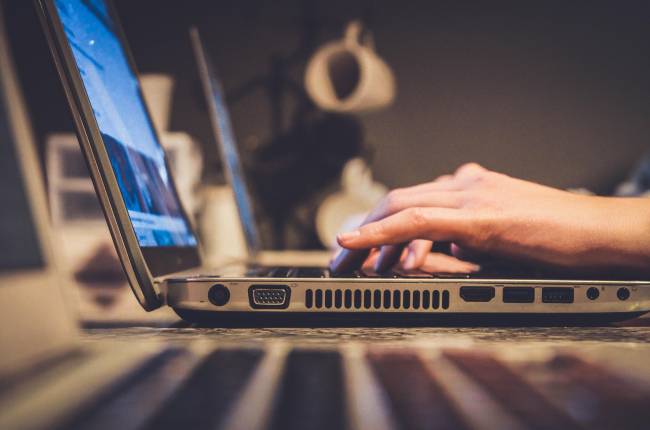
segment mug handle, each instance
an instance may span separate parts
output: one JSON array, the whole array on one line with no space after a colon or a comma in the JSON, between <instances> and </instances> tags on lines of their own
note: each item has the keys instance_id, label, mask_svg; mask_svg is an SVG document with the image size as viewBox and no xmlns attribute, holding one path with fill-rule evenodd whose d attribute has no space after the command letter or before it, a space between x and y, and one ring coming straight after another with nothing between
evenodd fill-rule
<instances>
[{"instance_id":1,"label":"mug handle","mask_svg":"<svg viewBox=\"0 0 650 430\"><path fill-rule=\"evenodd\" d=\"M366 28L360 20L353 20L348 23L344 32L344 41L347 46L364 46L374 51L374 39L371 32Z\"/></svg>"}]
</instances>

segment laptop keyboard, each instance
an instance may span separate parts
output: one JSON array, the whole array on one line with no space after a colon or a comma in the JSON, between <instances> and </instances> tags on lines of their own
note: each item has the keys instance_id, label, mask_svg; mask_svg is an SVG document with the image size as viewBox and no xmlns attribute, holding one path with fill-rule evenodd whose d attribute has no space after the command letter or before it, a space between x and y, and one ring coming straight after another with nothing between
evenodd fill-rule
<instances>
[{"instance_id":1,"label":"laptop keyboard","mask_svg":"<svg viewBox=\"0 0 650 430\"><path fill-rule=\"evenodd\" d=\"M444 279L550 279L619 280L633 280L630 274L618 273L600 273L596 274L574 273L546 270L539 268L523 266L507 265L500 263L483 263L480 271L473 273L430 273L419 271L392 270L380 273L369 270L357 270L345 273L333 273L328 268L320 267L298 267L280 266L276 267L254 266L248 270L246 276L251 277L294 278L373 278L396 279L403 278Z\"/></svg>"},{"instance_id":2,"label":"laptop keyboard","mask_svg":"<svg viewBox=\"0 0 650 430\"><path fill-rule=\"evenodd\" d=\"M462 429L477 428L564 429L592 428L642 429L650 422L650 382L631 381L605 366L564 350L548 350L545 354L528 356L487 348L439 346L435 349L406 345L400 347L356 344L337 347L318 346L284 347L282 354L272 354L269 347L262 349L251 348L219 349L198 355L179 346L161 353L132 378L130 385L124 386L64 427L74 429L203 429L226 428L309 429L380 428L387 429Z\"/></svg>"},{"instance_id":3,"label":"laptop keyboard","mask_svg":"<svg viewBox=\"0 0 650 430\"><path fill-rule=\"evenodd\" d=\"M432 278L434 275L421 272L403 273L404 272L393 271L382 273L378 273L370 271L356 270L352 272L342 273L333 273L328 268L316 267L255 267L247 272L247 276L254 277L291 278L397 278L420 277Z\"/></svg>"},{"instance_id":4,"label":"laptop keyboard","mask_svg":"<svg viewBox=\"0 0 650 430\"><path fill-rule=\"evenodd\" d=\"M391 270L386 272L380 273L368 270L357 270L345 273L333 273L328 268L318 267L293 267L283 266L273 267L257 266L253 267L247 271L246 276L251 277L294 278L408 278L433 278L437 279L454 278L470 279L493 278L511 278L552 277L561 278L560 274L545 273L540 270L526 270L521 268L491 265L482 268L482 270L476 273L467 274L461 273L430 273L419 271L413 271Z\"/></svg>"}]
</instances>

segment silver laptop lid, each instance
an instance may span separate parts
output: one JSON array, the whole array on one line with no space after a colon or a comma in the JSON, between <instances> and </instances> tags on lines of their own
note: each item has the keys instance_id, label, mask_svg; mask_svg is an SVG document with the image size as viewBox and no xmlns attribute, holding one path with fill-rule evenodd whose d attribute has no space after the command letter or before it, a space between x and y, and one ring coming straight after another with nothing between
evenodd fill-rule
<instances>
[{"instance_id":1,"label":"silver laptop lid","mask_svg":"<svg viewBox=\"0 0 650 430\"><path fill-rule=\"evenodd\" d=\"M4 378L22 370L37 362L67 350L75 340L76 326L65 306L63 293L49 246L50 235L44 187L30 128L11 61L2 11L0 6L0 200L0 337L0 378Z\"/></svg>"},{"instance_id":2,"label":"silver laptop lid","mask_svg":"<svg viewBox=\"0 0 650 430\"><path fill-rule=\"evenodd\" d=\"M209 111L211 124L222 162L229 183L232 187L249 254L253 255L261 250L261 242L247 185L229 115L223 90L215 69L206 51L197 28L191 28L190 33L195 58Z\"/></svg>"},{"instance_id":3,"label":"silver laptop lid","mask_svg":"<svg viewBox=\"0 0 650 430\"><path fill-rule=\"evenodd\" d=\"M115 13L109 0L38 0L39 10L53 55L71 107L81 145L119 256L134 293L144 308L150 310L162 305L163 301L154 278L198 266L200 262L197 238L180 202L166 158L143 98L135 67Z\"/></svg>"}]
</instances>

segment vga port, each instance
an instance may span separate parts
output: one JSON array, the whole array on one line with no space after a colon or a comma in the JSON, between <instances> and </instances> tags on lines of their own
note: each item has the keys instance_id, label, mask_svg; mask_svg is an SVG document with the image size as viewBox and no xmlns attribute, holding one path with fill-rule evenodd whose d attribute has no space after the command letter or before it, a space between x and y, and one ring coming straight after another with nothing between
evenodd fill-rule
<instances>
[{"instance_id":1,"label":"vga port","mask_svg":"<svg viewBox=\"0 0 650 430\"><path fill-rule=\"evenodd\" d=\"M251 285L248 290L250 306L255 309L280 309L287 308L289 304L291 291L289 287L285 285Z\"/></svg>"}]
</instances>

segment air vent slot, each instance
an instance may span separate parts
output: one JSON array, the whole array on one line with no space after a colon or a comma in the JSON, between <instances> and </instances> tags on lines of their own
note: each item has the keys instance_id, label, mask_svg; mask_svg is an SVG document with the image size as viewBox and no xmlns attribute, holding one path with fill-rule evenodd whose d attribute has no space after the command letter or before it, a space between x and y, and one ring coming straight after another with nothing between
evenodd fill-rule
<instances>
[{"instance_id":1,"label":"air vent slot","mask_svg":"<svg viewBox=\"0 0 650 430\"><path fill-rule=\"evenodd\" d=\"M440 306L440 292L436 290L432 292L432 308L437 310Z\"/></svg>"},{"instance_id":2,"label":"air vent slot","mask_svg":"<svg viewBox=\"0 0 650 430\"><path fill-rule=\"evenodd\" d=\"M391 299L392 295L390 290L384 290L383 295L383 305L384 309L389 309L391 306Z\"/></svg>"},{"instance_id":3,"label":"air vent slot","mask_svg":"<svg viewBox=\"0 0 650 430\"><path fill-rule=\"evenodd\" d=\"M363 305L365 309L370 309L371 305L372 297L372 291L370 290L365 290L364 293Z\"/></svg>"},{"instance_id":4,"label":"air vent slot","mask_svg":"<svg viewBox=\"0 0 650 430\"><path fill-rule=\"evenodd\" d=\"M414 290L412 296L412 305L414 309L419 309L420 307L420 291L416 290Z\"/></svg>"},{"instance_id":5,"label":"air vent slot","mask_svg":"<svg viewBox=\"0 0 650 430\"><path fill-rule=\"evenodd\" d=\"M329 308L328 309L332 307L332 299L333 297L332 290L326 290L325 293L325 308Z\"/></svg>"},{"instance_id":6,"label":"air vent slot","mask_svg":"<svg viewBox=\"0 0 650 430\"><path fill-rule=\"evenodd\" d=\"M403 309L409 309L411 306L411 294L410 290L404 290L403 293L403 301L402 305Z\"/></svg>"},{"instance_id":7,"label":"air vent slot","mask_svg":"<svg viewBox=\"0 0 650 430\"><path fill-rule=\"evenodd\" d=\"M354 308L359 309L361 308L362 304L362 291L360 290L355 290L354 293Z\"/></svg>"},{"instance_id":8,"label":"air vent slot","mask_svg":"<svg viewBox=\"0 0 650 430\"><path fill-rule=\"evenodd\" d=\"M425 291L422 292L422 308L425 309L429 309L430 304L430 300L431 294L430 292L425 290Z\"/></svg>"},{"instance_id":9,"label":"air vent slot","mask_svg":"<svg viewBox=\"0 0 650 430\"><path fill-rule=\"evenodd\" d=\"M336 308L339 309L342 307L342 290L338 289L336 289L334 295L334 303Z\"/></svg>"},{"instance_id":10,"label":"air vent slot","mask_svg":"<svg viewBox=\"0 0 650 430\"><path fill-rule=\"evenodd\" d=\"M381 291L379 290L375 290L373 294L373 305L374 309L379 309L381 306L381 296L382 298Z\"/></svg>"},{"instance_id":11,"label":"air vent slot","mask_svg":"<svg viewBox=\"0 0 650 430\"><path fill-rule=\"evenodd\" d=\"M442 308L444 309L448 309L450 304L450 296L449 291L445 290L442 293Z\"/></svg>"},{"instance_id":12,"label":"air vent slot","mask_svg":"<svg viewBox=\"0 0 650 430\"><path fill-rule=\"evenodd\" d=\"M441 291L393 289L377 289L373 290L367 289L338 289L334 290L326 289L306 289L305 294L305 308L330 309L369 310L390 309L400 310L415 309L429 310L448 309L450 304L450 295L448 290Z\"/></svg>"}]
</instances>

